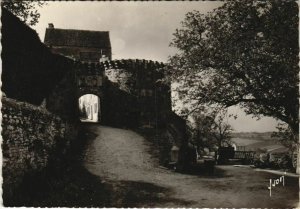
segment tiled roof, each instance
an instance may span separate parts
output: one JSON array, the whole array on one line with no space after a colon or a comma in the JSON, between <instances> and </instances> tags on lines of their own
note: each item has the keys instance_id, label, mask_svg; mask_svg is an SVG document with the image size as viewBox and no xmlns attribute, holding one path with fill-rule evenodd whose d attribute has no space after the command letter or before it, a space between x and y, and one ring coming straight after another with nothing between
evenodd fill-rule
<instances>
[{"instance_id":1,"label":"tiled roof","mask_svg":"<svg viewBox=\"0 0 300 209\"><path fill-rule=\"evenodd\" d=\"M82 30L66 29L48 28L47 27L45 36L44 43L49 46L68 46L85 47L106 48L111 48L110 40L108 31L94 31Z\"/></svg>"}]
</instances>

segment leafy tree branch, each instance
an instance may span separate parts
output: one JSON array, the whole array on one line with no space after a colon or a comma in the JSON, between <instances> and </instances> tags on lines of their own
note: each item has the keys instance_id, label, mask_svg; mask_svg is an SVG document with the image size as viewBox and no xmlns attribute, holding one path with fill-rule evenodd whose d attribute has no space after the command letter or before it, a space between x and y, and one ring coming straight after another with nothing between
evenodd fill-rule
<instances>
[{"instance_id":1,"label":"leafy tree branch","mask_svg":"<svg viewBox=\"0 0 300 209\"><path fill-rule=\"evenodd\" d=\"M32 1L16 0L8 1L10 0L5 0L1 2L1 6L6 9L13 13L14 15L18 16L21 20L21 21L25 22L30 25L35 25L40 17L40 13L38 12L37 7L40 7L46 4L46 3L47 2L38 0L36 1Z\"/></svg>"},{"instance_id":2,"label":"leafy tree branch","mask_svg":"<svg viewBox=\"0 0 300 209\"><path fill-rule=\"evenodd\" d=\"M263 116L270 116L287 124L295 136L299 134L298 117L299 110L298 75L299 50L298 37L298 4L294 1L268 0L264 1L256 0L250 1L236 0L238 1L228 0L220 7L205 15L197 11L187 13L181 28L176 30L171 45L179 50L178 54L170 57L166 74L168 81L179 82L181 87L177 89L183 100L190 101L202 105L215 105L223 107L238 105L247 113L258 117Z\"/></svg>"}]
</instances>

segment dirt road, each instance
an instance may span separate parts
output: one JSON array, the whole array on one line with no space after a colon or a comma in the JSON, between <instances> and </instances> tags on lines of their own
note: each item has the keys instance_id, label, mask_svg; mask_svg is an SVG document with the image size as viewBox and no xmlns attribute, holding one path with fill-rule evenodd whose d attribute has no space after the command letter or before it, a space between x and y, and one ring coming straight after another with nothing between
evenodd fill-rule
<instances>
[{"instance_id":1,"label":"dirt road","mask_svg":"<svg viewBox=\"0 0 300 209\"><path fill-rule=\"evenodd\" d=\"M258 172L250 168L227 166L217 166L215 174L211 176L201 174L195 175L181 174L163 168L159 166L157 160L150 154L153 147L143 137L132 131L95 125L89 125L89 130L96 135L95 139L90 142L85 152L84 159L84 165L88 171L102 179L103 183L112 185L113 190L111 195L112 207L218 207L264 207L285 208L296 207L298 204L298 178L285 177L285 186L279 185L272 189L272 196L270 197L268 187L270 178L275 179L280 177L270 173Z\"/></svg>"}]
</instances>

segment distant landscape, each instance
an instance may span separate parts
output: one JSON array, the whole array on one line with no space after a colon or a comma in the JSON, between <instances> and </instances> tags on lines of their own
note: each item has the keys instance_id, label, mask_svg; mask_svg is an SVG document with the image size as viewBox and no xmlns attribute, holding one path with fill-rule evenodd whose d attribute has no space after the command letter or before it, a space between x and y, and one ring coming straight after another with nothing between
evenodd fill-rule
<instances>
[{"instance_id":1,"label":"distant landscape","mask_svg":"<svg viewBox=\"0 0 300 209\"><path fill-rule=\"evenodd\" d=\"M271 137L271 136L273 132L236 132L231 134L232 138L243 138L247 139L264 140L276 140L276 138Z\"/></svg>"},{"instance_id":2,"label":"distant landscape","mask_svg":"<svg viewBox=\"0 0 300 209\"><path fill-rule=\"evenodd\" d=\"M257 132L236 132L238 133L233 133L231 134L232 138L232 141L238 146L244 146L246 150L257 151L258 149L272 151L285 151L286 149L278 140L277 138L273 137L271 137L272 133L273 132L261 132L263 133Z\"/></svg>"}]
</instances>

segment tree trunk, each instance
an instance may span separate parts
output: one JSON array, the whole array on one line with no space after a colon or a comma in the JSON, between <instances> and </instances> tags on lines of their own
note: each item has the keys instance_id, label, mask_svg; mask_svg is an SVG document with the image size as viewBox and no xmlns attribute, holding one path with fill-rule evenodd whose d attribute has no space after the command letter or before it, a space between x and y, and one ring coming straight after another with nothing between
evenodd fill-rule
<instances>
[{"instance_id":1,"label":"tree trunk","mask_svg":"<svg viewBox=\"0 0 300 209\"><path fill-rule=\"evenodd\" d=\"M299 174L300 174L300 166L299 168L300 160L300 156L299 152L300 154L299 138L299 127L298 129L299 124L298 123L296 128L294 125L294 128L292 128L293 133L294 141L296 144L296 148L294 149L292 155L293 153L293 156L295 151L297 155L296 164L296 173Z\"/></svg>"},{"instance_id":2,"label":"tree trunk","mask_svg":"<svg viewBox=\"0 0 300 209\"><path fill-rule=\"evenodd\" d=\"M298 143L297 146L296 150L297 154L297 158L296 171L297 174L300 174L300 170L299 166L300 160L300 153L299 155L300 151L300 147Z\"/></svg>"}]
</instances>

